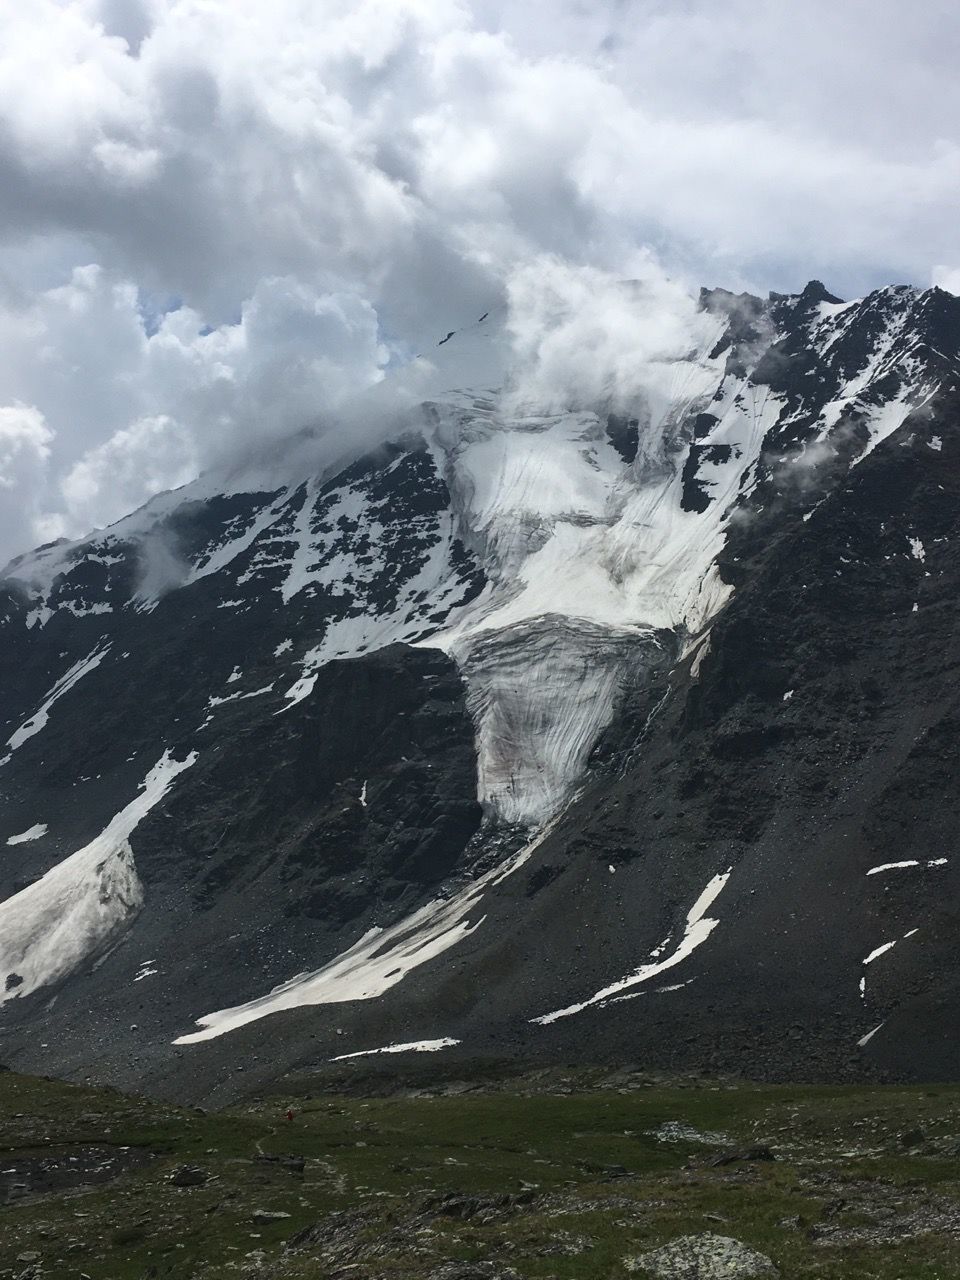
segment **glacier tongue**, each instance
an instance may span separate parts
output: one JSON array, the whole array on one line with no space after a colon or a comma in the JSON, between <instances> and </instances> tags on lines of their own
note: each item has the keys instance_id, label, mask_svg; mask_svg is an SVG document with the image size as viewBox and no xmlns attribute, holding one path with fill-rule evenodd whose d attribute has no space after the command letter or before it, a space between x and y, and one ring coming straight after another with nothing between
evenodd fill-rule
<instances>
[{"instance_id":1,"label":"glacier tongue","mask_svg":"<svg viewBox=\"0 0 960 1280\"><path fill-rule=\"evenodd\" d=\"M660 648L650 629L605 627L550 614L492 631L483 631L456 651L467 685L467 699L477 730L479 797L487 812L512 824L538 824L550 818L582 774L591 748L612 717L627 673L635 680L648 654Z\"/></svg>"}]
</instances>

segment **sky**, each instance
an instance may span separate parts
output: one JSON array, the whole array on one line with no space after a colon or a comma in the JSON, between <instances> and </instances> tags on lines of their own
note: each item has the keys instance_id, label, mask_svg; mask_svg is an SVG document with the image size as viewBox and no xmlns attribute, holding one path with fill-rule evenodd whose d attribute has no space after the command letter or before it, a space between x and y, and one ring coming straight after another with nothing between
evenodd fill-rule
<instances>
[{"instance_id":1,"label":"sky","mask_svg":"<svg viewBox=\"0 0 960 1280\"><path fill-rule=\"evenodd\" d=\"M960 10L952 0L842 0L352 0L0 0L0 561L45 540L78 536L254 446L261 450L301 427L354 422L344 406L389 380L451 329L505 304L519 355L537 346L534 327L557 298L590 314L592 359L573 366L555 346L537 367L592 372L607 357L615 381L632 358L632 337L661 351L695 333L697 287L790 291L817 277L845 298L891 282L960 289ZM644 280L647 316L625 326L621 280Z\"/></svg>"}]
</instances>

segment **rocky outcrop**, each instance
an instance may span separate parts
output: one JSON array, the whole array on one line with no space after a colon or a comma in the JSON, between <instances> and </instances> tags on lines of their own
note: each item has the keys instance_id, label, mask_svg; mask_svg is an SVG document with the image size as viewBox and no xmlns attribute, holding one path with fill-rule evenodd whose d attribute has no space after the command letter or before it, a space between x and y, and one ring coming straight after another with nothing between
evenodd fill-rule
<instances>
[{"instance_id":1,"label":"rocky outcrop","mask_svg":"<svg viewBox=\"0 0 960 1280\"><path fill-rule=\"evenodd\" d=\"M775 1280L781 1274L768 1257L734 1239L708 1232L701 1235L684 1236L659 1248L625 1260L625 1268L631 1274L650 1277L654 1280Z\"/></svg>"}]
</instances>

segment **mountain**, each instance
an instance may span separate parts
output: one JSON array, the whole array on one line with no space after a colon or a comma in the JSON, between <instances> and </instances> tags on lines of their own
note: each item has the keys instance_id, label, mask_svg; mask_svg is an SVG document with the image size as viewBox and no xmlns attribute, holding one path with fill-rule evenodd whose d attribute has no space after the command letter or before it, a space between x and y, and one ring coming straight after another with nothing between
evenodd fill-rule
<instances>
[{"instance_id":1,"label":"mountain","mask_svg":"<svg viewBox=\"0 0 960 1280\"><path fill-rule=\"evenodd\" d=\"M0 597L0 1056L19 1069L110 1082L183 1098L223 1100L293 1069L384 1051L576 1061L629 1060L778 1079L960 1078L957 936L960 733L955 615L960 592L960 298L898 286L843 303L814 281L796 296L701 292L704 346L655 369L660 395L549 412L501 389L496 316L444 338L440 376L454 379L382 437L344 446L340 459L306 433L262 465L204 477L82 540L44 546L6 566Z\"/></svg>"}]
</instances>

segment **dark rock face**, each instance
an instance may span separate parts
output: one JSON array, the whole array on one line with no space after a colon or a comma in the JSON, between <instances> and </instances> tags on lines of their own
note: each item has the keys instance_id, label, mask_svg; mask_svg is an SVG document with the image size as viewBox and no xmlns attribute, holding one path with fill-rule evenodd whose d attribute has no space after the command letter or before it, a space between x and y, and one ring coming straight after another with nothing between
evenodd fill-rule
<instances>
[{"instance_id":1,"label":"dark rock face","mask_svg":"<svg viewBox=\"0 0 960 1280\"><path fill-rule=\"evenodd\" d=\"M177 848L169 848L164 834L152 842L146 827L141 862L152 883L186 886L185 867L197 868L192 897L200 912L216 910L225 892L244 894L267 874L280 882L270 890L274 907L280 898L284 915L345 923L370 905L371 896L402 911L418 891L447 877L479 825L472 733L455 667L439 653L395 646L356 660L324 666L310 700L267 721L235 703L223 720L222 735L243 741L243 749L204 756L176 800Z\"/></svg>"},{"instance_id":2,"label":"dark rock face","mask_svg":"<svg viewBox=\"0 0 960 1280\"><path fill-rule=\"evenodd\" d=\"M410 435L330 473L250 493L188 491L79 544L41 549L12 566L0 590L1 905L108 830L162 756L191 764L142 816L130 840L144 896L125 929L89 951L67 978L37 984L30 956L1 970L4 1057L13 1067L100 1078L191 1098L224 1099L293 1068L423 1041L450 1055L615 1061L777 1078L960 1078L958 983L960 700L955 612L960 583L960 301L940 292L888 289L843 306L815 281L800 295L761 300L709 290L701 301L726 327L713 352L720 385L667 424L674 435L652 465L632 417L600 419L596 434L623 459L622 486L672 468L668 522L709 518L726 503L706 632L542 613L482 626L465 649L423 645L487 597L497 567L491 548L533 528L535 552L551 533L542 517L505 529L466 526L469 501L424 438ZM255 1003L346 956L350 964L397 957L375 994L283 1009L200 1044L173 1044L209 1012ZM551 820L532 832L505 799L513 784L552 797L574 762L578 770ZM600 539L605 523L574 513L568 526ZM648 525L638 520L635 544L614 565L644 556ZM512 606L530 585L530 558L504 598Z\"/></svg>"},{"instance_id":3,"label":"dark rock face","mask_svg":"<svg viewBox=\"0 0 960 1280\"><path fill-rule=\"evenodd\" d=\"M699 476L702 464L722 465L730 460L732 447L728 445L703 446L691 443L682 474L684 488L681 506L684 511L705 512L711 501L708 489L708 482Z\"/></svg>"},{"instance_id":4,"label":"dark rock face","mask_svg":"<svg viewBox=\"0 0 960 1280\"><path fill-rule=\"evenodd\" d=\"M635 418L628 418L621 415L610 414L607 418L607 434L610 440L626 463L632 463L637 455L639 440L639 421Z\"/></svg>"},{"instance_id":5,"label":"dark rock face","mask_svg":"<svg viewBox=\"0 0 960 1280\"><path fill-rule=\"evenodd\" d=\"M218 724L218 747L202 752L176 792L144 820L136 835L137 870L148 889L148 904L131 939L71 980L43 1019L63 1051L82 1058L92 1031L104 1046L136 1057L156 1036L169 1041L187 1028L200 1009L231 1003L239 992L270 988L270 975L319 967L374 924L382 927L417 907L458 868L480 821L473 733L456 667L439 652L394 646L359 659L324 667L310 700L265 718L250 700L230 704ZM28 1045L42 992L5 1006L8 1041L16 1044L20 1022ZM139 1020L137 1028L125 1031L131 1009Z\"/></svg>"}]
</instances>

